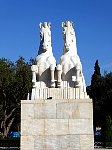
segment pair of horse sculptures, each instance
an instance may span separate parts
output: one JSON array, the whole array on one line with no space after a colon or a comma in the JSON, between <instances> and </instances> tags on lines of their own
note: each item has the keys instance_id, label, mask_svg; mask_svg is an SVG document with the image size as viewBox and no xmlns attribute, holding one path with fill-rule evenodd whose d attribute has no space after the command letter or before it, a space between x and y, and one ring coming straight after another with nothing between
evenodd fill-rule
<instances>
[{"instance_id":1,"label":"pair of horse sculptures","mask_svg":"<svg viewBox=\"0 0 112 150\"><path fill-rule=\"evenodd\" d=\"M54 57L52 52L51 39L51 32L50 27L51 29L51 24L46 22L42 23L40 23L40 45L38 54L36 58L36 64L31 66L32 73L32 77L33 87L36 87L39 81L40 82L44 82L46 87L57 88L55 87L59 88L72 87L72 88L81 87L84 92L86 87L84 77L82 71L82 65L80 61L80 59L77 53L76 39L75 32L73 27L73 23L70 21L65 21L67 22L62 22L63 34L64 44L63 48L63 52L58 65L56 65L56 61ZM65 84L63 83L67 83L67 85Z\"/></svg>"}]
</instances>

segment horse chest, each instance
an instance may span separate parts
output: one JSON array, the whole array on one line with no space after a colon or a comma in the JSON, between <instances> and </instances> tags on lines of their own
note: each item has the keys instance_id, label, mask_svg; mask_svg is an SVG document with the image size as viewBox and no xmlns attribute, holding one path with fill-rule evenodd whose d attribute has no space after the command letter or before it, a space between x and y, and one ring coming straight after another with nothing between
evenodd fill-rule
<instances>
[{"instance_id":1,"label":"horse chest","mask_svg":"<svg viewBox=\"0 0 112 150\"><path fill-rule=\"evenodd\" d=\"M71 65L73 68L74 64L72 58L72 56L70 56L64 55L66 56L62 56L61 61L61 65L63 66L67 66L68 64L69 68Z\"/></svg>"}]
</instances>

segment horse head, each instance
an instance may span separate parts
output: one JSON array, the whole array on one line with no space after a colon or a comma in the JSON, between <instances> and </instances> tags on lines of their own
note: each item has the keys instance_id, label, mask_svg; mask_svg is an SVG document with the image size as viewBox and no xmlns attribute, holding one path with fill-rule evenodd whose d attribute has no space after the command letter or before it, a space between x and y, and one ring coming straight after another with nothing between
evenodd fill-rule
<instances>
[{"instance_id":1,"label":"horse head","mask_svg":"<svg viewBox=\"0 0 112 150\"><path fill-rule=\"evenodd\" d=\"M72 53L76 52L77 54L76 41L75 32L73 28L73 23L69 21L65 21L67 22L62 22L63 32L64 45L64 49L63 54L69 51L73 50L74 52Z\"/></svg>"},{"instance_id":2,"label":"horse head","mask_svg":"<svg viewBox=\"0 0 112 150\"><path fill-rule=\"evenodd\" d=\"M46 52L50 47L51 49L51 30L50 32L51 23L44 22L44 24L40 23L40 43L39 54L42 53Z\"/></svg>"}]
</instances>

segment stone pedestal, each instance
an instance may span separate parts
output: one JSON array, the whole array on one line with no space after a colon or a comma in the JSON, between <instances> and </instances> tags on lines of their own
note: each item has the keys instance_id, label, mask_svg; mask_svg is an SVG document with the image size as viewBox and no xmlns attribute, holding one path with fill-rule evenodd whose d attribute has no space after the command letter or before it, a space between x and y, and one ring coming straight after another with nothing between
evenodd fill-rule
<instances>
[{"instance_id":1,"label":"stone pedestal","mask_svg":"<svg viewBox=\"0 0 112 150\"><path fill-rule=\"evenodd\" d=\"M90 99L65 99L60 100L53 99L49 100L22 100L21 103L21 150L92 150L94 149L93 126L93 111L92 100Z\"/></svg>"}]
</instances>

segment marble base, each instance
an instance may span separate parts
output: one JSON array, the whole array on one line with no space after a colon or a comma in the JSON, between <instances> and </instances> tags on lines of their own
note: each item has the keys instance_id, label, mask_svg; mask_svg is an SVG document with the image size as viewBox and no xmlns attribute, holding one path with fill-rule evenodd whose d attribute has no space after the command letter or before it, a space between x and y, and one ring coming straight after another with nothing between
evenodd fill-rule
<instances>
[{"instance_id":1,"label":"marble base","mask_svg":"<svg viewBox=\"0 0 112 150\"><path fill-rule=\"evenodd\" d=\"M93 150L94 148L93 126L93 111L92 100L90 99L78 99L72 100L74 99L62 100L54 100L50 99L52 100L22 100L21 103L21 150Z\"/></svg>"}]
</instances>

